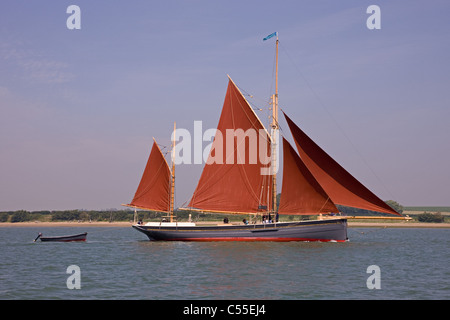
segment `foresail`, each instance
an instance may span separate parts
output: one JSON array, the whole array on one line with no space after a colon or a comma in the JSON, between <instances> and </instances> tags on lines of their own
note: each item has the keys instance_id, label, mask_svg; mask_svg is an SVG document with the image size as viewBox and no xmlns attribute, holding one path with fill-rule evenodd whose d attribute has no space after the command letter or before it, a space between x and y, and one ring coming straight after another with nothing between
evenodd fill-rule
<instances>
[{"instance_id":1,"label":"foresail","mask_svg":"<svg viewBox=\"0 0 450 320\"><path fill-rule=\"evenodd\" d=\"M230 78L216 133L207 162L205 165L197 186L188 207L215 212L256 212L269 209L271 205L269 200L272 192L272 177L270 169L270 136L253 110Z\"/></svg>"},{"instance_id":2,"label":"foresail","mask_svg":"<svg viewBox=\"0 0 450 320\"><path fill-rule=\"evenodd\" d=\"M134 197L130 204L128 206L151 210L158 211L167 212L169 211L170 197L170 179L171 175L169 167L156 141L154 141L144 172Z\"/></svg>"},{"instance_id":3,"label":"foresail","mask_svg":"<svg viewBox=\"0 0 450 320\"><path fill-rule=\"evenodd\" d=\"M283 136L283 178L279 209L278 210L279 214L300 215L310 215L333 212L337 214L338 210L332 201L301 160L296 152Z\"/></svg>"},{"instance_id":4,"label":"foresail","mask_svg":"<svg viewBox=\"0 0 450 320\"><path fill-rule=\"evenodd\" d=\"M309 170L325 191L336 204L385 213L400 215L363 185L349 173L325 152L313 141L285 114L284 114L301 158Z\"/></svg>"}]
</instances>

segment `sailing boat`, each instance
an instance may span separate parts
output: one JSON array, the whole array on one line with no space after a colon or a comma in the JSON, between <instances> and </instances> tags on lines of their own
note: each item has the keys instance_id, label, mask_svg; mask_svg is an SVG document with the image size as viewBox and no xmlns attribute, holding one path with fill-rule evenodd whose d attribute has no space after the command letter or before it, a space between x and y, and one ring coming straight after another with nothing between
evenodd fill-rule
<instances>
[{"instance_id":1,"label":"sailing boat","mask_svg":"<svg viewBox=\"0 0 450 320\"><path fill-rule=\"evenodd\" d=\"M338 214L337 204L399 215L352 176L318 146L283 112L296 145L298 154L283 136L282 142L283 146L283 176L279 209L276 202L276 149L278 126L278 35L276 45L276 78L275 93L272 97L272 116L271 133L270 135L242 93L230 77L221 114L209 156L187 209L191 211L230 214L252 214L256 217L263 214L270 218L265 221L239 224L198 225L192 222L181 222L173 221L175 168L174 164L175 136L172 145L172 171L169 167L155 140L140 183L132 202L126 206L137 208L170 213L170 222L163 221L132 225L135 229L143 233L151 240L180 241L330 241L343 242L347 240L347 218ZM278 222L278 215L312 215L333 214L332 218L324 220L306 220L287 222ZM256 145L251 143L252 138L256 138ZM267 150L271 150L271 156L267 157Z\"/></svg>"}]
</instances>

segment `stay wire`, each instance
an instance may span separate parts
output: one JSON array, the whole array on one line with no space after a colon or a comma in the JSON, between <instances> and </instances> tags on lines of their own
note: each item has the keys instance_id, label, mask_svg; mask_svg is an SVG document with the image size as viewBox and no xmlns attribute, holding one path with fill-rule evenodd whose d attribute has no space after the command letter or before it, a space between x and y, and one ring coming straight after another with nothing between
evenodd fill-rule
<instances>
[{"instance_id":1,"label":"stay wire","mask_svg":"<svg viewBox=\"0 0 450 320\"><path fill-rule=\"evenodd\" d=\"M279 43L284 52L294 66L296 70L300 75L306 84L308 88L312 93L319 104L324 110L328 115L347 140L357 154L379 182L392 198L392 199L396 199L393 194L371 167L363 156L353 143L344 130L339 124L339 123L333 116L311 85L295 62L289 54L286 48L282 45L281 40Z\"/></svg>"}]
</instances>

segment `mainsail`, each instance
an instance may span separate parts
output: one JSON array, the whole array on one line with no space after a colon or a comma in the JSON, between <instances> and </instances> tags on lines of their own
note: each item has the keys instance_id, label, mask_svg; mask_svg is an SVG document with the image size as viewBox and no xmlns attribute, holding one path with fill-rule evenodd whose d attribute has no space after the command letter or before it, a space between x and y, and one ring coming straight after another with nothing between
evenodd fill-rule
<instances>
[{"instance_id":1,"label":"mainsail","mask_svg":"<svg viewBox=\"0 0 450 320\"><path fill-rule=\"evenodd\" d=\"M205 165L197 186L188 207L214 212L247 213L256 213L262 209L266 211L272 207L271 199L272 191L272 177L270 169L270 136L243 95L230 78L219 122L208 160Z\"/></svg>"},{"instance_id":2,"label":"mainsail","mask_svg":"<svg viewBox=\"0 0 450 320\"><path fill-rule=\"evenodd\" d=\"M307 215L336 212L337 214L338 210L332 201L301 160L296 152L283 136L283 178L279 209L278 210L279 214L300 215Z\"/></svg>"},{"instance_id":3,"label":"mainsail","mask_svg":"<svg viewBox=\"0 0 450 320\"><path fill-rule=\"evenodd\" d=\"M144 172L134 197L130 204L126 205L127 206L163 212L169 212L170 206L170 187L171 173L168 164L155 140L154 141Z\"/></svg>"},{"instance_id":4,"label":"mainsail","mask_svg":"<svg viewBox=\"0 0 450 320\"><path fill-rule=\"evenodd\" d=\"M302 160L312 174L332 200L336 204L385 213L400 215L388 205L369 190L349 173L324 151L312 140L284 113L287 122Z\"/></svg>"}]
</instances>

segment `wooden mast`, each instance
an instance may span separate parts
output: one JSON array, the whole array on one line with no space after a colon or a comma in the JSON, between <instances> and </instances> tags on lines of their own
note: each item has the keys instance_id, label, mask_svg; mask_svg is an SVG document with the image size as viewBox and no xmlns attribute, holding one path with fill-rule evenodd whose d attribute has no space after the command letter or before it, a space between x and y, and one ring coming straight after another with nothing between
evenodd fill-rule
<instances>
[{"instance_id":1,"label":"wooden mast","mask_svg":"<svg viewBox=\"0 0 450 320\"><path fill-rule=\"evenodd\" d=\"M277 191L276 168L277 168L276 164L277 160L276 156L278 131L279 130L278 119L278 44L279 42L278 37L278 33L276 33L277 38L276 41L276 55L275 90L275 94L272 95L272 123L271 127L272 127L271 133L272 137L272 171L273 175L272 184L272 188L273 192L272 197L272 204L273 202L272 210L275 215L277 210L277 205L276 201Z\"/></svg>"},{"instance_id":2,"label":"wooden mast","mask_svg":"<svg viewBox=\"0 0 450 320\"><path fill-rule=\"evenodd\" d=\"M170 222L173 222L174 210L174 203L175 183L175 149L176 129L176 122L174 122L174 127L172 145L172 155L171 159L172 163L171 182L170 204Z\"/></svg>"}]
</instances>

